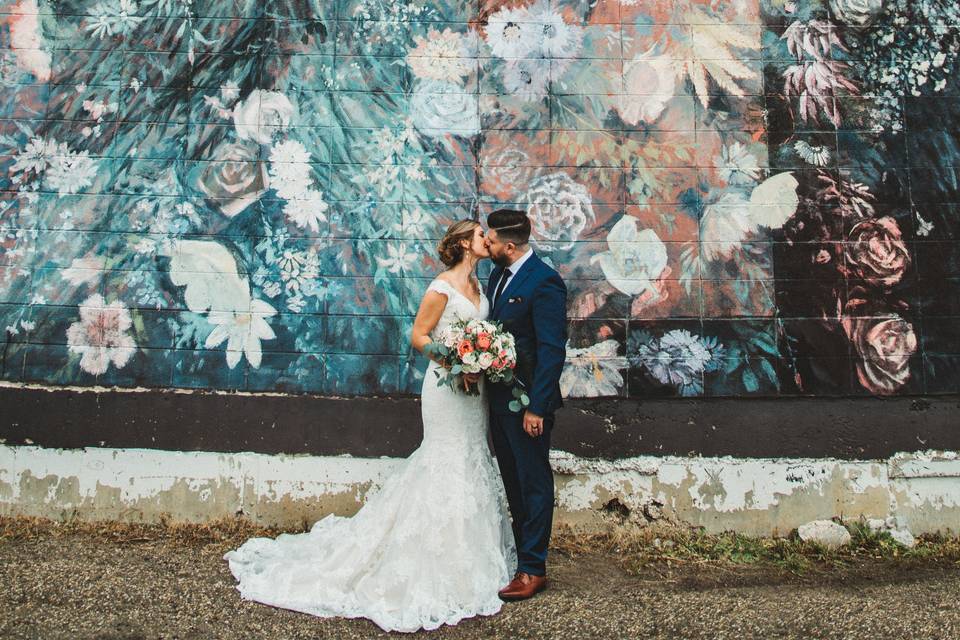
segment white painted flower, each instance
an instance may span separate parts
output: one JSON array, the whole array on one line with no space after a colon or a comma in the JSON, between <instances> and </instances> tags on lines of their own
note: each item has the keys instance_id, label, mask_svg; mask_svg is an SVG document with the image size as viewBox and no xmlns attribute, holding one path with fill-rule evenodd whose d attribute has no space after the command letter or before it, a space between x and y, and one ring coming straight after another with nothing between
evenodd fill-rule
<instances>
[{"instance_id":1,"label":"white painted flower","mask_svg":"<svg viewBox=\"0 0 960 640\"><path fill-rule=\"evenodd\" d=\"M658 339L652 338L638 345L635 352L629 357L635 365L645 367L655 379L662 383L677 386L683 395L690 395L698 393L702 390L702 377L705 371L716 370L724 353L724 347L713 337L703 338L684 329L676 329L668 332Z\"/></svg>"},{"instance_id":2,"label":"white painted flower","mask_svg":"<svg viewBox=\"0 0 960 640\"><path fill-rule=\"evenodd\" d=\"M228 80L220 85L220 96L223 102L228 104L239 98L239 86L234 80Z\"/></svg>"},{"instance_id":3,"label":"white painted flower","mask_svg":"<svg viewBox=\"0 0 960 640\"><path fill-rule=\"evenodd\" d=\"M302 229L309 227L313 232L319 232L319 223L327 220L325 213L329 205L323 200L321 191L313 189L308 189L294 198L288 199L283 208L285 217Z\"/></svg>"},{"instance_id":4,"label":"white painted flower","mask_svg":"<svg viewBox=\"0 0 960 640\"><path fill-rule=\"evenodd\" d=\"M831 158L830 150L824 146L813 146L803 140L797 140L794 145L794 149L801 158L810 165L821 167L825 166L830 162Z\"/></svg>"},{"instance_id":5,"label":"white painted flower","mask_svg":"<svg viewBox=\"0 0 960 640\"><path fill-rule=\"evenodd\" d=\"M265 319L276 314L276 310L263 300L253 299L250 305L250 309L245 311L211 311L206 318L215 327L205 341L205 348L212 349L227 341L226 352L227 365L232 369L238 364L242 356L246 357L251 366L259 368L262 358L261 340L275 339L275 333Z\"/></svg>"},{"instance_id":6,"label":"white painted flower","mask_svg":"<svg viewBox=\"0 0 960 640\"><path fill-rule=\"evenodd\" d=\"M535 101L546 95L551 77L551 60L541 58L535 59L507 60L504 65L501 78L505 91L510 94L519 96L528 101Z\"/></svg>"},{"instance_id":7,"label":"white painted flower","mask_svg":"<svg viewBox=\"0 0 960 640\"><path fill-rule=\"evenodd\" d=\"M523 198L527 213L530 218L535 241L544 240L552 242L556 245L540 245L544 250L573 248L575 242L588 223L596 220L590 195L585 186L576 182L564 172L556 172L535 178Z\"/></svg>"},{"instance_id":8,"label":"white painted flower","mask_svg":"<svg viewBox=\"0 0 960 640\"><path fill-rule=\"evenodd\" d=\"M494 56L504 59L528 58L539 43L540 35L529 11L524 8L514 9L504 8L489 16L485 30L485 40Z\"/></svg>"},{"instance_id":9,"label":"white painted flower","mask_svg":"<svg viewBox=\"0 0 960 640\"><path fill-rule=\"evenodd\" d=\"M722 147L720 156L714 160L719 168L718 173L720 178L729 184L751 184L759 178L760 172L758 159L747 146L736 141Z\"/></svg>"},{"instance_id":10,"label":"white painted flower","mask_svg":"<svg viewBox=\"0 0 960 640\"><path fill-rule=\"evenodd\" d=\"M135 340L126 332L132 327L132 320L128 310L117 300L108 305L101 294L92 294L79 306L80 320L71 324L66 331L67 341L70 352L81 354L80 365L83 370L93 375L101 375L107 371L111 362L118 368L122 368L136 352Z\"/></svg>"},{"instance_id":11,"label":"white painted flower","mask_svg":"<svg viewBox=\"0 0 960 640\"><path fill-rule=\"evenodd\" d=\"M90 157L87 150L76 152L71 152L48 159L49 165L45 174L45 178L47 186L57 191L60 196L77 193L92 184L97 172L99 164L97 159Z\"/></svg>"},{"instance_id":12,"label":"white painted flower","mask_svg":"<svg viewBox=\"0 0 960 640\"><path fill-rule=\"evenodd\" d=\"M319 273L319 266L316 254L310 253L305 251L285 250L280 258L279 263L281 278L288 290L298 290L304 281L316 278Z\"/></svg>"},{"instance_id":13,"label":"white painted flower","mask_svg":"<svg viewBox=\"0 0 960 640\"><path fill-rule=\"evenodd\" d=\"M927 237L934 228L933 223L926 220L920 215L919 211L915 212L917 223L916 235L926 237Z\"/></svg>"},{"instance_id":14,"label":"white painted flower","mask_svg":"<svg viewBox=\"0 0 960 640\"><path fill-rule=\"evenodd\" d=\"M478 95L467 91L457 83L437 80L418 80L410 100L411 117L417 129L428 136L437 137L449 134L466 137L479 133L480 128Z\"/></svg>"},{"instance_id":15,"label":"white painted flower","mask_svg":"<svg viewBox=\"0 0 960 640\"><path fill-rule=\"evenodd\" d=\"M377 257L376 259L379 265L387 269L390 273L399 274L404 270L412 266L417 258L417 254L412 252L408 253L404 244L391 242L387 246L388 258Z\"/></svg>"},{"instance_id":16,"label":"white painted flower","mask_svg":"<svg viewBox=\"0 0 960 640\"><path fill-rule=\"evenodd\" d=\"M97 4L92 8L90 19L85 28L95 37L102 39L106 36L121 35L128 35L146 18L137 15L138 8L136 3L131 0L106 0Z\"/></svg>"},{"instance_id":17,"label":"white painted flower","mask_svg":"<svg viewBox=\"0 0 960 640\"><path fill-rule=\"evenodd\" d=\"M274 131L288 127L297 111L287 96L280 92L255 89L244 99L237 102L232 112L235 127L238 137L242 140L253 140L262 144L270 144Z\"/></svg>"},{"instance_id":18,"label":"white painted flower","mask_svg":"<svg viewBox=\"0 0 960 640\"><path fill-rule=\"evenodd\" d=\"M778 229L794 214L799 204L797 192L798 182L791 172L783 172L769 178L753 189L749 197L741 190L725 191L713 202L704 207L701 223L701 254L706 260L728 259L748 235L756 232L761 228Z\"/></svg>"},{"instance_id":19,"label":"white painted flower","mask_svg":"<svg viewBox=\"0 0 960 640\"><path fill-rule=\"evenodd\" d=\"M616 396L625 383L620 371L630 366L626 357L617 356L618 344L616 340L609 339L586 348L572 348L567 342L565 363L560 379L561 394L565 397L585 397Z\"/></svg>"},{"instance_id":20,"label":"white painted flower","mask_svg":"<svg viewBox=\"0 0 960 640\"><path fill-rule=\"evenodd\" d=\"M37 174L41 173L45 170L48 160L48 156L55 156L57 152L57 144L55 140L44 140L43 138L35 137L28 141L23 151L19 152L15 157L15 161L11 169L11 173L27 173L32 171Z\"/></svg>"},{"instance_id":21,"label":"white painted flower","mask_svg":"<svg viewBox=\"0 0 960 640\"><path fill-rule=\"evenodd\" d=\"M863 27L869 25L879 15L883 8L883 0L829 0L830 8L836 19L839 23L857 27Z\"/></svg>"},{"instance_id":22,"label":"white painted flower","mask_svg":"<svg viewBox=\"0 0 960 640\"><path fill-rule=\"evenodd\" d=\"M661 115L670 99L674 97L677 89L678 71L675 61L658 54L652 49L637 55L634 59L624 64L623 72L625 93L620 95L615 107L623 121L631 125L636 125L641 122L652 123Z\"/></svg>"},{"instance_id":23,"label":"white painted flower","mask_svg":"<svg viewBox=\"0 0 960 640\"><path fill-rule=\"evenodd\" d=\"M410 208L403 208L400 219L392 225L394 233L405 238L413 239L422 237L428 230L430 223L430 218L424 210L419 206L411 204Z\"/></svg>"},{"instance_id":24,"label":"white painted flower","mask_svg":"<svg viewBox=\"0 0 960 640\"><path fill-rule=\"evenodd\" d=\"M553 7L555 3L548 0L539 0L528 10L538 34L538 46L539 54L545 58L562 59L568 59L575 58L580 51L583 39L583 28L577 25L572 25L565 22L562 15Z\"/></svg>"},{"instance_id":25,"label":"white painted flower","mask_svg":"<svg viewBox=\"0 0 960 640\"><path fill-rule=\"evenodd\" d=\"M117 112L118 108L118 102L109 102L101 100L83 100L82 105L83 109L89 114L92 119L97 120L102 119L104 115Z\"/></svg>"},{"instance_id":26,"label":"white painted flower","mask_svg":"<svg viewBox=\"0 0 960 640\"><path fill-rule=\"evenodd\" d=\"M413 36L417 45L407 53L407 62L414 74L419 78L445 81L462 84L463 78L476 68L476 57L468 57L462 36L446 27L441 33L431 27L426 38L422 36Z\"/></svg>"},{"instance_id":27,"label":"white painted flower","mask_svg":"<svg viewBox=\"0 0 960 640\"><path fill-rule=\"evenodd\" d=\"M298 197L310 188L312 181L310 175L311 167L309 163L311 159L311 155L300 141L287 139L274 144L269 155L270 167L269 171L270 179L270 186L276 191L278 196L285 199Z\"/></svg>"},{"instance_id":28,"label":"white painted flower","mask_svg":"<svg viewBox=\"0 0 960 640\"><path fill-rule=\"evenodd\" d=\"M621 292L631 296L649 294L655 301L660 294L655 282L663 273L667 266L667 255L666 246L652 229L639 230L637 219L625 214L613 227L607 237L609 250L593 256L590 263L599 262L604 275L610 284Z\"/></svg>"}]
</instances>

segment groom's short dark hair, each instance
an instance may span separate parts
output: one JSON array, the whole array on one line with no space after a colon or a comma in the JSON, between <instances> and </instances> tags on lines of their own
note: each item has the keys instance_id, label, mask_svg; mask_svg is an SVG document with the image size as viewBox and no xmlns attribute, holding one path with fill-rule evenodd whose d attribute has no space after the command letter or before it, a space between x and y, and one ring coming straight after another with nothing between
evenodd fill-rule
<instances>
[{"instance_id":1,"label":"groom's short dark hair","mask_svg":"<svg viewBox=\"0 0 960 640\"><path fill-rule=\"evenodd\" d=\"M494 211L488 215L487 220L488 227L496 230L499 238L505 242L512 242L516 245L523 245L528 242L531 232L530 220L523 211L503 208Z\"/></svg>"}]
</instances>

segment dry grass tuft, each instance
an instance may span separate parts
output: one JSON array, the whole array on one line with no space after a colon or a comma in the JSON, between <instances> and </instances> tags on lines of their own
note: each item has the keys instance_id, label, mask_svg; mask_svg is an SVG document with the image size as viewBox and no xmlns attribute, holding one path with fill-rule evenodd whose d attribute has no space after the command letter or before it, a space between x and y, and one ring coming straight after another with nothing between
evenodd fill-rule
<instances>
[{"instance_id":1,"label":"dry grass tuft","mask_svg":"<svg viewBox=\"0 0 960 640\"><path fill-rule=\"evenodd\" d=\"M844 547L831 549L817 543L802 541L794 530L787 537L753 537L731 532L710 535L701 528L666 524L643 527L616 526L602 533L580 533L563 526L557 528L551 542L552 548L572 556L590 553L603 553L613 555L624 568L633 573L649 565L695 564L725 567L750 565L775 568L798 575L812 569L841 569L858 562L875 561L909 564L926 563L960 565L960 537L937 534L918 535L916 547L908 549L896 543L888 532L872 532L863 521L843 522L851 534L851 543Z\"/></svg>"}]
</instances>

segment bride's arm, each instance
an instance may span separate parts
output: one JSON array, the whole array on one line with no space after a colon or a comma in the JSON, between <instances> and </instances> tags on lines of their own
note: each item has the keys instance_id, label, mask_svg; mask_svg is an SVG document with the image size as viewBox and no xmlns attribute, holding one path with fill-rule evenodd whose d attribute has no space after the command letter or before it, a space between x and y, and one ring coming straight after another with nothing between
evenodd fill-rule
<instances>
[{"instance_id":1,"label":"bride's arm","mask_svg":"<svg viewBox=\"0 0 960 640\"><path fill-rule=\"evenodd\" d=\"M429 334L436 326L442 314L447 302L447 296L436 291L428 290L422 299L411 331L411 345L423 354L424 347L433 341ZM430 358L436 360L440 363L436 357ZM428 353L426 357L432 357Z\"/></svg>"}]
</instances>

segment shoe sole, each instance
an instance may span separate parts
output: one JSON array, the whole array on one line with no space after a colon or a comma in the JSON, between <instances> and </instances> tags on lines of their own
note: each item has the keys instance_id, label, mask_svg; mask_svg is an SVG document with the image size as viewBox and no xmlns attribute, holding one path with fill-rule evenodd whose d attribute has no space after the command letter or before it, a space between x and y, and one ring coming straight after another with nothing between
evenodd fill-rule
<instances>
[{"instance_id":1,"label":"shoe sole","mask_svg":"<svg viewBox=\"0 0 960 640\"><path fill-rule=\"evenodd\" d=\"M511 602L520 601L531 598L547 589L545 587L541 589L528 596L510 596L497 593L500 599L507 602Z\"/></svg>"}]
</instances>

